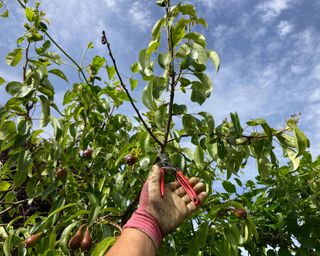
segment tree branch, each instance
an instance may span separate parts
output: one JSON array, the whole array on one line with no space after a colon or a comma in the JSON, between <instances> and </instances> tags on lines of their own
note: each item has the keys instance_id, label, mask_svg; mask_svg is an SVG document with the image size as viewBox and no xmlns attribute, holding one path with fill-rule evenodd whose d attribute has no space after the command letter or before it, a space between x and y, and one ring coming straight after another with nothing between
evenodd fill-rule
<instances>
[{"instance_id":1,"label":"tree branch","mask_svg":"<svg viewBox=\"0 0 320 256\"><path fill-rule=\"evenodd\" d=\"M103 36L102 37L102 43L105 44L106 44L108 51L112 61L118 78L120 82L121 87L124 89L128 97L131 104L143 125L150 135L160 146L162 149L162 143L155 135L152 131L150 127L146 124L142 116L134 103L134 102L126 86L123 81L118 69L115 58L114 58L112 53L111 48L109 41L108 41L104 31L102 31Z\"/></svg>"},{"instance_id":2,"label":"tree branch","mask_svg":"<svg viewBox=\"0 0 320 256\"><path fill-rule=\"evenodd\" d=\"M82 69L76 61L64 50L62 48L46 31L44 33L57 48L78 68L78 70L82 75L85 80L85 81L88 85L89 83Z\"/></svg>"}]
</instances>

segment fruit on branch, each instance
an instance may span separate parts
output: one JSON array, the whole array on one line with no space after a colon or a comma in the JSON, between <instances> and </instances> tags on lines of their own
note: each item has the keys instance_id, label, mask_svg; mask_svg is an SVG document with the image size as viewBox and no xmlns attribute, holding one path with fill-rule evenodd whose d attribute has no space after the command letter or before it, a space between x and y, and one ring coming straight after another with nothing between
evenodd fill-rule
<instances>
[{"instance_id":1,"label":"fruit on branch","mask_svg":"<svg viewBox=\"0 0 320 256\"><path fill-rule=\"evenodd\" d=\"M92 245L92 238L89 231L88 227L87 227L83 238L81 242L80 247L82 251L86 251L90 249Z\"/></svg>"},{"instance_id":2,"label":"fruit on branch","mask_svg":"<svg viewBox=\"0 0 320 256\"><path fill-rule=\"evenodd\" d=\"M82 240L83 239L82 230L83 226L85 226L85 224L81 225L73 237L69 240L68 247L73 250L75 250L79 248Z\"/></svg>"},{"instance_id":3,"label":"fruit on branch","mask_svg":"<svg viewBox=\"0 0 320 256\"><path fill-rule=\"evenodd\" d=\"M59 179L63 179L67 177L67 171L63 168L59 167L56 171L56 175Z\"/></svg>"},{"instance_id":4,"label":"fruit on branch","mask_svg":"<svg viewBox=\"0 0 320 256\"><path fill-rule=\"evenodd\" d=\"M22 243L24 243L26 248L30 248L36 245L37 242L39 241L43 234L43 232L41 232L30 236L31 237L26 238L24 242Z\"/></svg>"},{"instance_id":5,"label":"fruit on branch","mask_svg":"<svg viewBox=\"0 0 320 256\"><path fill-rule=\"evenodd\" d=\"M90 158L91 157L93 153L93 149L92 148L88 148L85 150L84 151L82 155L83 158L86 159Z\"/></svg>"},{"instance_id":6,"label":"fruit on branch","mask_svg":"<svg viewBox=\"0 0 320 256\"><path fill-rule=\"evenodd\" d=\"M138 159L135 155L131 154L129 155L128 155L124 158L125 162L125 164L129 165L130 166L134 165L138 160Z\"/></svg>"},{"instance_id":7,"label":"fruit on branch","mask_svg":"<svg viewBox=\"0 0 320 256\"><path fill-rule=\"evenodd\" d=\"M248 215L246 210L241 208L235 208L237 209L233 209L233 212L234 216L240 219L246 219L247 215Z\"/></svg>"}]
</instances>

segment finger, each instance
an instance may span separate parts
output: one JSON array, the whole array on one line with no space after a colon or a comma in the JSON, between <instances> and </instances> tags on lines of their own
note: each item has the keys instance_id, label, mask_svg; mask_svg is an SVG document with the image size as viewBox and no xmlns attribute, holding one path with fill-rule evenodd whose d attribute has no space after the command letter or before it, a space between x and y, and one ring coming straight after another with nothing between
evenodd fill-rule
<instances>
[{"instance_id":1,"label":"finger","mask_svg":"<svg viewBox=\"0 0 320 256\"><path fill-rule=\"evenodd\" d=\"M207 192L204 191L199 194L198 195L198 196L200 200L200 204L201 202L200 206L197 206L192 203L193 202L189 202L187 205L187 208L191 214L192 213L195 212L205 201L208 196Z\"/></svg>"},{"instance_id":2,"label":"finger","mask_svg":"<svg viewBox=\"0 0 320 256\"><path fill-rule=\"evenodd\" d=\"M206 185L204 183L200 182L198 182L193 188L193 189L196 193L197 195L206 190ZM185 194L182 198L183 201L187 204L191 202L191 199L188 194Z\"/></svg>"},{"instance_id":3,"label":"finger","mask_svg":"<svg viewBox=\"0 0 320 256\"><path fill-rule=\"evenodd\" d=\"M159 196L160 196L160 168L158 165L154 165L149 175L148 180L149 195L154 194L152 195Z\"/></svg>"},{"instance_id":4,"label":"finger","mask_svg":"<svg viewBox=\"0 0 320 256\"><path fill-rule=\"evenodd\" d=\"M186 193L184 189L182 188L184 187L180 187L175 191L176 193L179 197L183 197ZM189 179L189 181L192 187L194 187L199 181L200 180L196 177L193 177Z\"/></svg>"},{"instance_id":5,"label":"finger","mask_svg":"<svg viewBox=\"0 0 320 256\"><path fill-rule=\"evenodd\" d=\"M177 181L173 181L175 182L170 182L168 185L170 190L173 192L177 190L177 189L181 187L180 183Z\"/></svg>"},{"instance_id":6,"label":"finger","mask_svg":"<svg viewBox=\"0 0 320 256\"><path fill-rule=\"evenodd\" d=\"M149 174L148 181L150 181L154 182L158 180L159 182L160 180L160 167L157 165L153 165L153 166Z\"/></svg>"}]
</instances>

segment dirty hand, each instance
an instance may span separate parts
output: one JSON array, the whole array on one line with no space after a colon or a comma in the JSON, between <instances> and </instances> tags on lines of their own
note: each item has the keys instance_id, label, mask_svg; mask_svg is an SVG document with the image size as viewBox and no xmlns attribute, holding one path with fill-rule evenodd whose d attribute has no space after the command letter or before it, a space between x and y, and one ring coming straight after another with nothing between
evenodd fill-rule
<instances>
[{"instance_id":1,"label":"dirty hand","mask_svg":"<svg viewBox=\"0 0 320 256\"><path fill-rule=\"evenodd\" d=\"M124 227L125 228L136 228L147 234L153 241L157 249L163 237L174 230L178 226L190 215L196 211L199 207L194 205L189 197L177 181L165 185L165 191L163 199L160 194L160 168L158 165L154 165L150 174L141 192L139 206L138 208ZM189 181L199 198L202 204L207 197L207 193L205 191L205 186L197 177L193 177L189 179Z\"/></svg>"}]
</instances>

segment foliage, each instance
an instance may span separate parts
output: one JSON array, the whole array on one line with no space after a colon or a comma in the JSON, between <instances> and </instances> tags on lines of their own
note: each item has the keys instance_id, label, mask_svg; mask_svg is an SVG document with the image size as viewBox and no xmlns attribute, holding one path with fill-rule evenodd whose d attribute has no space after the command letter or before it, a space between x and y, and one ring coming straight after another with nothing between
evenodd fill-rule
<instances>
[{"instance_id":1,"label":"foliage","mask_svg":"<svg viewBox=\"0 0 320 256\"><path fill-rule=\"evenodd\" d=\"M273 129L263 118L247 121L247 127L242 126L237 113L231 113L229 118L216 126L213 116L206 112L191 114L186 105L176 104L175 94L182 94L196 104L203 104L211 94L214 85L206 70L208 61L212 62L218 73L220 66L219 55L207 47L205 36L197 31L207 26L205 19L198 16L193 5L181 3L172 6L169 0L156 1L165 14L154 26L148 47L140 51L138 61L131 65L132 77L126 81L121 77L107 37L103 32L102 42L106 45L106 56L96 56L85 66L76 62L49 34L48 21L38 2L34 6L26 1L17 0L26 13L25 33L17 39L17 47L7 54L6 61L8 65L18 68L22 65L23 76L21 81L6 81L0 77L0 83L12 97L0 109L0 178L0 243L3 250L0 255L24 255L28 254L45 255L69 255L68 241L84 223L89 228L94 246L89 250L89 255L104 255L137 205L140 189L152 165L156 162L159 150L166 151L172 163L183 169L187 176L197 175L206 182L209 198L200 211L165 239L158 255L239 255L242 247L254 255L290 255L295 252L301 255L319 255L319 201L319 159L313 162L307 150L309 141L297 125L297 117L291 117L282 130ZM63 65L70 61L76 68L80 78L65 93L62 107L55 104L55 78L62 78L66 83L70 80L63 71ZM239 179L241 171L245 169L248 159L254 159L259 173L258 177L245 183ZM142 104L148 109L142 114L132 96L133 90L142 88ZM121 106L126 102L130 103L136 113L135 122L121 112ZM274 149L282 149L284 158L289 162L281 167ZM38 240L29 247L22 242L35 233ZM4 3L0 0L1 16L5 17L9 15ZM216 191L214 185L221 181L225 192ZM95 48L90 42L84 52ZM59 49L60 53L52 51L53 44Z\"/></svg>"}]
</instances>

